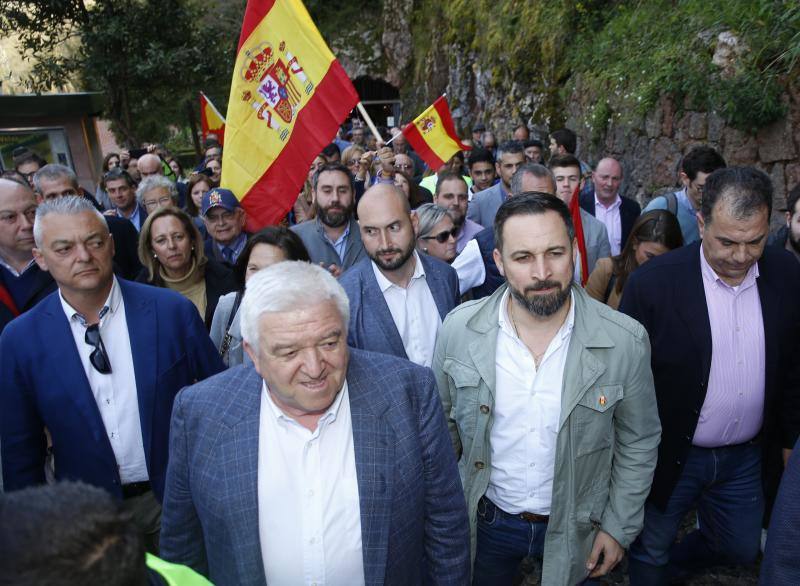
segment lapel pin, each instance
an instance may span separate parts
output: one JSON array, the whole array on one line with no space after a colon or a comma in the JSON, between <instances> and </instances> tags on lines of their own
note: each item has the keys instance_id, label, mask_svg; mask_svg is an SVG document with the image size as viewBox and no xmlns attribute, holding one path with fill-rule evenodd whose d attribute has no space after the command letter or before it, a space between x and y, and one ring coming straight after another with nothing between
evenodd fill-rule
<instances>
[{"instance_id":1,"label":"lapel pin","mask_svg":"<svg viewBox=\"0 0 800 586\"><path fill-rule=\"evenodd\" d=\"M600 406L605 406L606 402L606 397L603 395L601 395L599 399L599 402Z\"/></svg>"}]
</instances>

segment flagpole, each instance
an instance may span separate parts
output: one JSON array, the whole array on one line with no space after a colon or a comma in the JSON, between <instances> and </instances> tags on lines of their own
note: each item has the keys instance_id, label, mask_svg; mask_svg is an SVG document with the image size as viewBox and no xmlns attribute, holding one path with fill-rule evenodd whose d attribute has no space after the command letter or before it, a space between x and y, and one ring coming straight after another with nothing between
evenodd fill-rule
<instances>
[{"instance_id":1,"label":"flagpole","mask_svg":"<svg viewBox=\"0 0 800 586\"><path fill-rule=\"evenodd\" d=\"M366 122L369 128L378 142L383 142L383 139L377 129L368 113L360 100L357 104L357 108Z\"/></svg>"}]
</instances>

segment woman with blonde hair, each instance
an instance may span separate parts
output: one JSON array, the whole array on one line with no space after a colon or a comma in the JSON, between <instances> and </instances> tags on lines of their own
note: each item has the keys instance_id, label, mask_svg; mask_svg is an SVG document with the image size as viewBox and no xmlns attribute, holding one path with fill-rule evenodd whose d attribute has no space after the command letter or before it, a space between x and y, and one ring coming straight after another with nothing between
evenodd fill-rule
<instances>
[{"instance_id":1,"label":"woman with blonde hair","mask_svg":"<svg viewBox=\"0 0 800 586\"><path fill-rule=\"evenodd\" d=\"M237 289L236 279L231 271L220 263L205 256L202 236L186 212L171 206L159 208L148 216L140 231L138 254L144 268L136 280L155 286L169 288L187 297L195 306L209 329L219 297Z\"/></svg>"}]
</instances>

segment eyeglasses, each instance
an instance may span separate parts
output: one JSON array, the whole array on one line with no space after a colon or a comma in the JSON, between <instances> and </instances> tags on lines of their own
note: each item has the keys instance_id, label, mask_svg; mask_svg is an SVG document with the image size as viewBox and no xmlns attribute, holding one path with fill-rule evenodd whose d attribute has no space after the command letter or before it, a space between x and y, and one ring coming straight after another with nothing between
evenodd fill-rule
<instances>
[{"instance_id":1,"label":"eyeglasses","mask_svg":"<svg viewBox=\"0 0 800 586\"><path fill-rule=\"evenodd\" d=\"M144 206L147 210L153 210L159 207L170 205L172 202L171 196L160 197L158 200L152 200L143 202Z\"/></svg>"},{"instance_id":2,"label":"eyeglasses","mask_svg":"<svg viewBox=\"0 0 800 586\"><path fill-rule=\"evenodd\" d=\"M411 164L395 164L393 168L403 170L408 170L412 168L414 166Z\"/></svg>"},{"instance_id":3,"label":"eyeglasses","mask_svg":"<svg viewBox=\"0 0 800 586\"><path fill-rule=\"evenodd\" d=\"M226 222L231 220L235 217L235 212L231 211L224 211L223 213L217 214L212 215L207 213L205 217L206 221L210 223L215 224L222 222Z\"/></svg>"},{"instance_id":4,"label":"eyeglasses","mask_svg":"<svg viewBox=\"0 0 800 586\"><path fill-rule=\"evenodd\" d=\"M90 362L95 369L102 374L110 374L112 371L109 358L105 349L99 330L99 324L94 324L87 327L85 334L85 343L94 348L90 356Z\"/></svg>"},{"instance_id":5,"label":"eyeglasses","mask_svg":"<svg viewBox=\"0 0 800 586\"><path fill-rule=\"evenodd\" d=\"M451 237L457 239L458 228L454 228L450 230L442 232L438 234L429 236L422 237L422 239L429 240L435 239L439 243L445 243Z\"/></svg>"}]
</instances>

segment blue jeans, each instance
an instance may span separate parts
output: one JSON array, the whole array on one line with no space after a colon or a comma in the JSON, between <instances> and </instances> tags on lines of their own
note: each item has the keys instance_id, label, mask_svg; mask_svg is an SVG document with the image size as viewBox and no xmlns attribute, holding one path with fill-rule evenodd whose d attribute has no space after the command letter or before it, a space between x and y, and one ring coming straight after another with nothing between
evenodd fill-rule
<instances>
[{"instance_id":1,"label":"blue jeans","mask_svg":"<svg viewBox=\"0 0 800 586\"><path fill-rule=\"evenodd\" d=\"M488 498L484 497L478 502L477 513L477 533L476 556L473 574L473 586L503 586L512 584L518 572L521 561L527 556L542 559L547 523L535 523L523 520L519 516L506 513L497 507Z\"/></svg>"},{"instance_id":2,"label":"blue jeans","mask_svg":"<svg viewBox=\"0 0 800 586\"><path fill-rule=\"evenodd\" d=\"M631 586L656 586L667 584L672 578L682 578L700 569L722 563L750 564L754 562L759 550L764 503L761 474L761 447L754 443L718 448L691 447L685 465L664 512L650 503L646 505L643 531L630 549L629 572ZM698 514L699 528L688 535L678 544L674 543L680 526L687 513L696 506Z\"/></svg>"}]
</instances>

